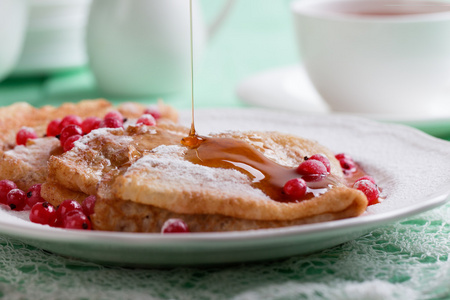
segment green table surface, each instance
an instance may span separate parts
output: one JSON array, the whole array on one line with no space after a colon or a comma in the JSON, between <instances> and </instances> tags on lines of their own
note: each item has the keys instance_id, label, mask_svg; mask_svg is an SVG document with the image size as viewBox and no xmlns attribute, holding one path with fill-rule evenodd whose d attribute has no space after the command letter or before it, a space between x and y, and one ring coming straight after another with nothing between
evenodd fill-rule
<instances>
[{"instance_id":1,"label":"green table surface","mask_svg":"<svg viewBox=\"0 0 450 300\"><path fill-rule=\"evenodd\" d=\"M314 254L284 259L279 261L208 268L136 269L104 266L63 257L26 245L13 239L0 237L0 299L7 299L450 299L450 206L448 205L412 218L385 226L351 242ZM262 71L295 64L299 61L289 8L290 0L242 0L237 2L230 16L218 34L209 44L196 80L196 107L201 108L246 107L235 95L236 84L249 76ZM107 96L97 89L94 77L87 66L66 72L38 78L9 78L0 84L0 104L5 105L19 101L26 101L37 106ZM138 99L123 99L107 97L114 102L133 100L144 103L153 103L160 97L180 110L190 108L190 89L178 93ZM445 120L419 125L428 131L444 137L447 131ZM202 3L207 20L211 18L223 2L204 0Z\"/></svg>"}]
</instances>

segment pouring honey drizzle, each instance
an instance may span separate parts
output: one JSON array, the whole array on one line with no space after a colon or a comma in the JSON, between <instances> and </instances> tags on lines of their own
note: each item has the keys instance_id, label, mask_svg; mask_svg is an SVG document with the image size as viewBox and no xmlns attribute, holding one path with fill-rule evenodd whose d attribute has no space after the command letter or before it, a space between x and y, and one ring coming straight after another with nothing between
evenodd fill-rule
<instances>
[{"instance_id":1,"label":"pouring honey drizzle","mask_svg":"<svg viewBox=\"0 0 450 300\"><path fill-rule=\"evenodd\" d=\"M192 4L192 0L190 0L189 4L190 14L190 48L191 70L191 126L190 131L188 136L182 139L181 143L186 146L190 148L195 148L199 146L202 140L203 139L196 134L195 126L194 99L194 58L193 51L194 53L193 46L193 31Z\"/></svg>"},{"instance_id":2,"label":"pouring honey drizzle","mask_svg":"<svg viewBox=\"0 0 450 300\"><path fill-rule=\"evenodd\" d=\"M195 118L194 113L194 63L193 36L193 27L192 6L192 0L190 0L190 43L191 73L191 103L192 121L189 136L195 136L196 134L195 126L194 121Z\"/></svg>"},{"instance_id":3,"label":"pouring honey drizzle","mask_svg":"<svg viewBox=\"0 0 450 300\"><path fill-rule=\"evenodd\" d=\"M216 168L235 169L247 175L250 178L252 187L259 189L273 200L281 202L295 202L312 198L323 193L337 183L332 175L322 178L318 181L308 183L308 189L306 195L300 199L286 195L283 191L284 184L291 179L300 177L295 168L288 167L280 165L267 158L251 145L241 140L230 138L216 138L195 136L184 139L184 145L188 147L188 151L185 155L185 159L193 163L209 167Z\"/></svg>"},{"instance_id":4,"label":"pouring honey drizzle","mask_svg":"<svg viewBox=\"0 0 450 300\"><path fill-rule=\"evenodd\" d=\"M273 200L281 202L295 202L312 198L321 194L328 190L338 182L335 177L330 175L312 183L308 183L307 194L300 199L291 197L283 192L283 188L286 182L291 179L300 177L295 168L292 168L280 165L267 158L248 143L237 139L229 138L219 138L205 137L197 135L195 128L194 117L194 78L193 45L192 6L192 0L190 0L190 39L191 61L191 98L192 121L189 135L181 140L181 144L187 147L188 150L185 155L185 159L195 164L216 168L235 169L247 175L252 181L251 185L255 188L259 189Z\"/></svg>"}]
</instances>

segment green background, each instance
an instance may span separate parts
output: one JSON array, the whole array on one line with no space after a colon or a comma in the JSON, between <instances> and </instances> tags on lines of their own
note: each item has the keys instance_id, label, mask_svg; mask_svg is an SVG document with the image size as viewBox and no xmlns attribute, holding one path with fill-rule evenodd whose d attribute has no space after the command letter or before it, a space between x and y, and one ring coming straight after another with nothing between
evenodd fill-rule
<instances>
[{"instance_id":1,"label":"green background","mask_svg":"<svg viewBox=\"0 0 450 300\"><path fill-rule=\"evenodd\" d=\"M235 87L242 80L258 72L282 66L295 64L298 60L288 0L242 0L237 2L225 23L209 43L195 81L196 107L210 107L239 106L243 105L235 95ZM37 106L44 104L58 104L62 102L102 97L115 101L129 100L147 102L153 102L158 97L162 97L167 102L178 108L190 108L190 94L189 85L184 91L169 95L159 95L152 97L138 99L110 97L97 90L94 77L87 66L73 71L37 78L10 78L0 84L0 104L8 104L20 101L26 101ZM202 0L206 22L211 21L223 5L223 1Z\"/></svg>"}]
</instances>

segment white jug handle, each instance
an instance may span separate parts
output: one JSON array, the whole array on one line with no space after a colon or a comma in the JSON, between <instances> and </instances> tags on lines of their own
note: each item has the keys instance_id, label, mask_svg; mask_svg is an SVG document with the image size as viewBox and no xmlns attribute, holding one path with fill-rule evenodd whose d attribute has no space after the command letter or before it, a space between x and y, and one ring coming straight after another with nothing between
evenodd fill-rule
<instances>
[{"instance_id":1,"label":"white jug handle","mask_svg":"<svg viewBox=\"0 0 450 300\"><path fill-rule=\"evenodd\" d=\"M213 22L209 25L207 35L209 40L210 39L216 34L216 33L229 13L236 0L227 0L222 9L217 16Z\"/></svg>"}]
</instances>

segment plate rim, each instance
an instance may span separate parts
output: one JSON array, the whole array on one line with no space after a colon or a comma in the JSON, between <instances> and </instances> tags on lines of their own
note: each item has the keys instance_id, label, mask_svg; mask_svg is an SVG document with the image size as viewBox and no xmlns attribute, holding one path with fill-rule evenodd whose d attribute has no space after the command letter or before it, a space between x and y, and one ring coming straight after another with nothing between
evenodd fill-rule
<instances>
[{"instance_id":1,"label":"plate rim","mask_svg":"<svg viewBox=\"0 0 450 300\"><path fill-rule=\"evenodd\" d=\"M93 239L98 242L114 239L141 242L145 244L157 241L167 241L172 242L185 241L222 241L227 242L232 241L254 239L263 239L281 236L301 235L314 234L329 228L332 231L344 230L355 225L368 227L381 223L392 222L413 216L445 204L450 201L450 184L441 187L440 191L430 194L425 202L416 202L412 206L381 213L368 214L363 216L338 220L308 224L276 228L241 231L224 232L202 233L178 234L165 235L158 233L128 233L118 232L96 231L68 230L50 227L47 225L32 224L37 228L32 228L40 234L31 238L57 241L64 236L65 241L80 242ZM17 224L12 224L4 220L0 220L0 234L5 234L12 235L25 233L30 229L27 225ZM49 233L53 235L42 237L41 235ZM9 228L9 232L5 232L4 228Z\"/></svg>"}]
</instances>

